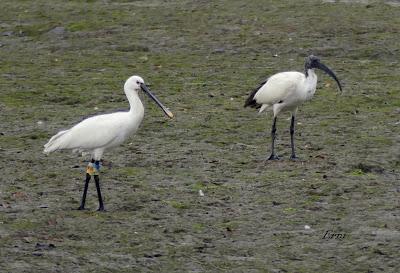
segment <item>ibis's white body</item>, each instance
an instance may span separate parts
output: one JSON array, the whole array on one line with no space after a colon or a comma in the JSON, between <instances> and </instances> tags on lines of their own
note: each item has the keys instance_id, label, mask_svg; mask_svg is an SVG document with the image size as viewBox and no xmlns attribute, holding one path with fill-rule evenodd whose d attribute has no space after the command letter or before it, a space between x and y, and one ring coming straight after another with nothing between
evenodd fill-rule
<instances>
[{"instance_id":1,"label":"ibis's white body","mask_svg":"<svg viewBox=\"0 0 400 273\"><path fill-rule=\"evenodd\" d=\"M297 107L306 101L311 99L315 93L317 82L317 76L313 69L309 69L307 78L302 72L284 72L278 73L270 77L262 87L261 86L254 96L254 98L257 103L262 105L260 111L261 113L272 106L275 117L282 111L289 111L295 114Z\"/></svg>"},{"instance_id":2,"label":"ibis's white body","mask_svg":"<svg viewBox=\"0 0 400 273\"><path fill-rule=\"evenodd\" d=\"M86 119L67 130L61 131L50 139L44 146L44 153L49 153L57 150L66 149L72 149L76 151L91 153L93 160L100 160L105 149L117 146L124 142L130 135L137 131L144 116L144 108L137 91L131 88L125 84L124 90L130 105L130 111L126 112L119 112L95 116Z\"/></svg>"}]
</instances>

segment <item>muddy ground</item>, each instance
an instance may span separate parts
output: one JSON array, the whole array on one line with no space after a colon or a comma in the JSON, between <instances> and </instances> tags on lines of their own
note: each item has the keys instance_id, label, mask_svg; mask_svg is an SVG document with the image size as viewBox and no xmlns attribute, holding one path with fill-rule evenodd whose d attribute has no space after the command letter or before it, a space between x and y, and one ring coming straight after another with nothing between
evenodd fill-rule
<instances>
[{"instance_id":1,"label":"muddy ground","mask_svg":"<svg viewBox=\"0 0 400 273\"><path fill-rule=\"evenodd\" d=\"M1 167L0 200L0 272L400 272L399 148L400 104L399 86L400 3L396 1L187 1L183 0L115 1L26 1L2 0L0 15L0 161ZM97 202L94 184L90 185L86 211L78 211L87 159L67 152L42 155L42 146L54 134L89 116L129 108L122 89L125 79L134 74L141 75L177 118L170 120L145 96L146 114L139 132L122 146L107 152L104 158L113 165L103 168L101 179L107 212L96 212ZM318 89L314 98L299 109L296 135L298 162L289 161L289 115L282 115L278 121L277 151L282 160L269 162L271 116L258 115L256 110L242 107L246 96L261 80L278 71L303 69L304 57L313 53L336 72L344 87L341 95L332 79L319 72Z\"/></svg>"}]
</instances>

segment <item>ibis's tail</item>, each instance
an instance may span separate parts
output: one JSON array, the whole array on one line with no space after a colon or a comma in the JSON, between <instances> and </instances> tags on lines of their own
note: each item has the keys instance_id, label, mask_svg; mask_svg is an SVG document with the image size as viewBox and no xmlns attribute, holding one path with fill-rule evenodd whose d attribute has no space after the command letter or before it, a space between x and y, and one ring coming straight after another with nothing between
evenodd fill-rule
<instances>
[{"instance_id":1,"label":"ibis's tail","mask_svg":"<svg viewBox=\"0 0 400 273\"><path fill-rule=\"evenodd\" d=\"M260 108L261 106L261 104L257 103L255 99L254 98L256 94L262 86L266 83L268 79L264 81L260 84L260 85L251 92L249 96L246 100L244 106L244 107L248 107L249 106L255 108Z\"/></svg>"},{"instance_id":2,"label":"ibis's tail","mask_svg":"<svg viewBox=\"0 0 400 273\"><path fill-rule=\"evenodd\" d=\"M47 154L62 148L63 140L63 136L70 130L63 130L65 131L61 131L52 137L44 146L43 154L44 153L46 153Z\"/></svg>"},{"instance_id":3,"label":"ibis's tail","mask_svg":"<svg viewBox=\"0 0 400 273\"><path fill-rule=\"evenodd\" d=\"M249 106L255 108L259 108L260 106L256 101L254 98L255 94L257 93L258 89L254 89L246 100L244 106L244 107L248 107Z\"/></svg>"}]
</instances>

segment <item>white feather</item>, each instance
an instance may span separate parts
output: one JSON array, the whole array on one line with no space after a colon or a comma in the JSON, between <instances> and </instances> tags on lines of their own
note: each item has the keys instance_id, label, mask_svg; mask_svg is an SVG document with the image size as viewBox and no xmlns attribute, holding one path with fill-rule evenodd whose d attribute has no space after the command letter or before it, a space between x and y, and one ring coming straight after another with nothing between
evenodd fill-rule
<instances>
[{"instance_id":1,"label":"white feather","mask_svg":"<svg viewBox=\"0 0 400 273\"><path fill-rule=\"evenodd\" d=\"M80 151L92 150L100 148L113 147L119 145L126 140L126 138L137 130L144 115L137 114L130 112L118 112L116 113L95 116L84 120L68 130L62 131L50 139L50 140L45 146L44 152L47 153L62 149L76 149Z\"/></svg>"}]
</instances>

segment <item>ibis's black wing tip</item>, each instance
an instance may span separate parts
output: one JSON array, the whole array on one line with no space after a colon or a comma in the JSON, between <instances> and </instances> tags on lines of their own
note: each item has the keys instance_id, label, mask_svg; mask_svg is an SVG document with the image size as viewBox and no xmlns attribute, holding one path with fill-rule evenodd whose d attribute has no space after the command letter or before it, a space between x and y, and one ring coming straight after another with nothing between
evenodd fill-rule
<instances>
[{"instance_id":1,"label":"ibis's black wing tip","mask_svg":"<svg viewBox=\"0 0 400 273\"><path fill-rule=\"evenodd\" d=\"M255 95L259 90L268 80L267 78L266 80L260 83L259 86L252 91L249 96L246 100L244 106L245 107L260 108L261 106L261 104L257 103L255 99L254 98Z\"/></svg>"},{"instance_id":2,"label":"ibis's black wing tip","mask_svg":"<svg viewBox=\"0 0 400 273\"><path fill-rule=\"evenodd\" d=\"M255 101L254 96L257 91L257 89L254 93L254 90L246 100L244 106L245 107L247 107L258 108L262 106Z\"/></svg>"}]
</instances>

